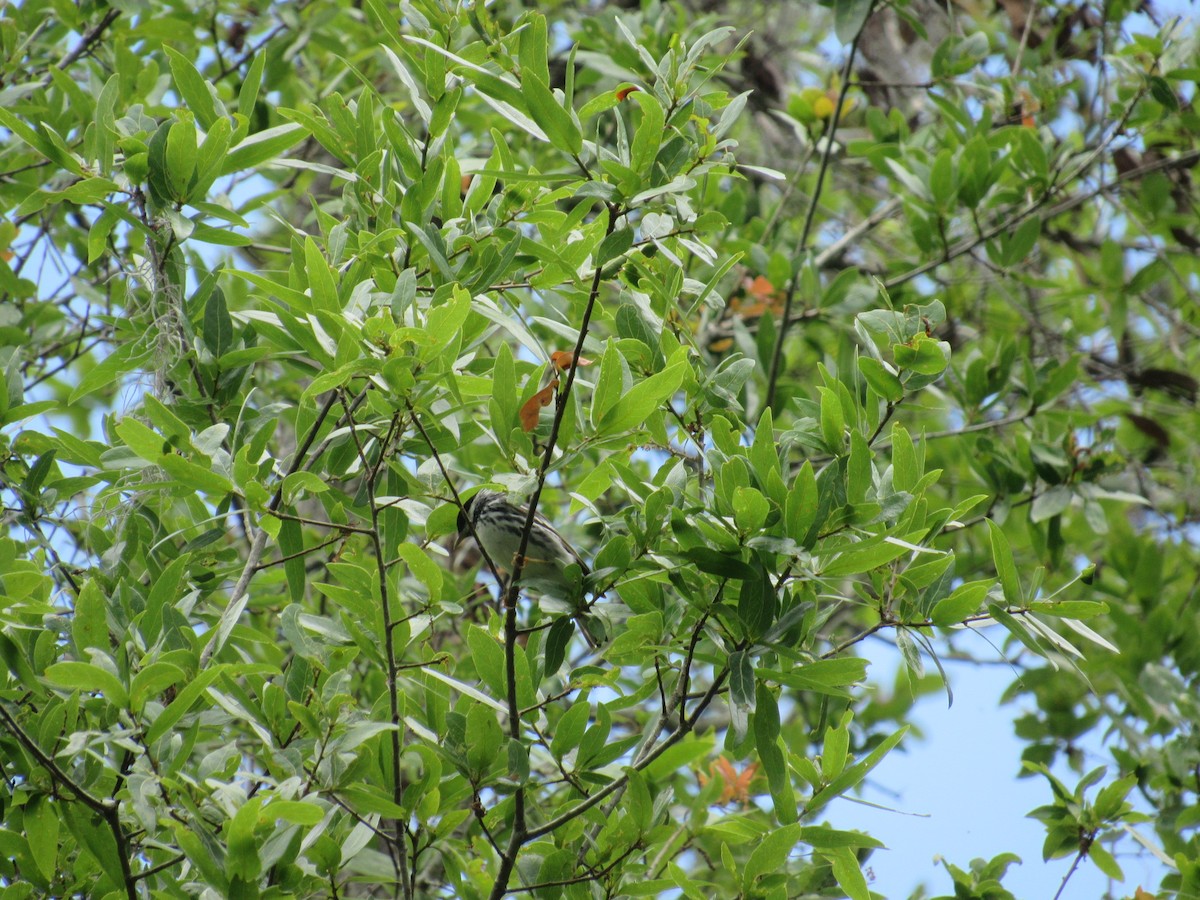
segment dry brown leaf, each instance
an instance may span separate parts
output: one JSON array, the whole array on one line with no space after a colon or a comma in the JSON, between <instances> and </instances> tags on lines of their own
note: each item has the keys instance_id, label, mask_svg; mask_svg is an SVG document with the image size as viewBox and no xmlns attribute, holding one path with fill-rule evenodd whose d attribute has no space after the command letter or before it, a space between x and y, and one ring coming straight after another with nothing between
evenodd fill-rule
<instances>
[{"instance_id":1,"label":"dry brown leaf","mask_svg":"<svg viewBox=\"0 0 1200 900\"><path fill-rule=\"evenodd\" d=\"M522 428L526 432L532 431L537 425L541 409L549 405L553 402L559 379L554 379L545 387L532 396L520 409L519 416Z\"/></svg>"},{"instance_id":2,"label":"dry brown leaf","mask_svg":"<svg viewBox=\"0 0 1200 900\"><path fill-rule=\"evenodd\" d=\"M575 358L574 351L560 351L553 351L550 355L552 363L560 370L564 370L568 369ZM580 356L576 364L581 367L592 365L593 361L585 357Z\"/></svg>"}]
</instances>

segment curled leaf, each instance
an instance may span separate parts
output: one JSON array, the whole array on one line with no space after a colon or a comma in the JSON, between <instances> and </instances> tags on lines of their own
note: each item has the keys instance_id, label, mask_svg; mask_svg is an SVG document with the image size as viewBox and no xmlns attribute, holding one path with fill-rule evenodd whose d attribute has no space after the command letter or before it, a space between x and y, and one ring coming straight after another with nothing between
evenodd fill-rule
<instances>
[{"instance_id":1,"label":"curled leaf","mask_svg":"<svg viewBox=\"0 0 1200 900\"><path fill-rule=\"evenodd\" d=\"M632 93L641 91L641 88L635 85L627 85L620 88L614 93L618 101L623 101Z\"/></svg>"},{"instance_id":2,"label":"curled leaf","mask_svg":"<svg viewBox=\"0 0 1200 900\"><path fill-rule=\"evenodd\" d=\"M541 409L552 404L558 384L558 379L554 379L547 386L540 390L524 403L519 411L519 418L522 427L525 432L531 432L537 425Z\"/></svg>"},{"instance_id":3,"label":"curled leaf","mask_svg":"<svg viewBox=\"0 0 1200 900\"><path fill-rule=\"evenodd\" d=\"M560 351L553 351L550 355L552 363L560 370L567 370L575 359L575 355L573 351ZM579 356L576 364L581 367L592 365L593 361L585 357Z\"/></svg>"}]
</instances>

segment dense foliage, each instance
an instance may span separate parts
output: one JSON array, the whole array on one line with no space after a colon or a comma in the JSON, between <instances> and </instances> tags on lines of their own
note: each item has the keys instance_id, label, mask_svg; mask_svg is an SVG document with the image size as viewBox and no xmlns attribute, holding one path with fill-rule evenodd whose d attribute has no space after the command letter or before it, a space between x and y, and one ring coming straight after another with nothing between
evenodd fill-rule
<instances>
[{"instance_id":1,"label":"dense foliage","mask_svg":"<svg viewBox=\"0 0 1200 900\"><path fill-rule=\"evenodd\" d=\"M1128 0L1100 4L712 3L392 3L62 2L0 10L0 292L0 449L5 525L1 538L0 873L6 897L644 896L731 897L869 896L866 863L878 839L825 824L823 809L855 791L904 739L913 699L940 681L941 658L1001 653L1015 671L1026 775L1046 779L1045 857L1124 878L1112 844L1158 858L1163 882L1114 890L1193 898L1200 894L1197 513L1197 395L1196 30ZM454 535L462 501L485 482L537 507L591 563L574 598L540 598L520 590L521 559L483 561ZM948 861L939 889L964 897L1005 898L1007 857ZM910 683L896 695L878 691L861 651L867 639L899 647ZM1099 768L1079 748L1102 735L1112 756ZM590 651L571 612L596 623L602 646Z\"/></svg>"}]
</instances>

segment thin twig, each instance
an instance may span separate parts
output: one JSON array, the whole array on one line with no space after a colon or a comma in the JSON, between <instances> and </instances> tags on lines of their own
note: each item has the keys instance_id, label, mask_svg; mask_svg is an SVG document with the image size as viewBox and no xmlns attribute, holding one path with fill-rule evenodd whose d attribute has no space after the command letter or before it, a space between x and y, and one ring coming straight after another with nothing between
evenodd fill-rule
<instances>
[{"instance_id":1,"label":"thin twig","mask_svg":"<svg viewBox=\"0 0 1200 900\"><path fill-rule=\"evenodd\" d=\"M799 263L807 249L826 174L833 151L834 140L851 82L850 77L862 29L860 28L851 43L843 71L841 88L829 129L825 137L826 145L798 246L796 271L792 275L786 295L779 331L773 349L765 402L767 408L773 408L783 350L791 317L791 310L801 271ZM871 14L869 9L863 20L864 24Z\"/></svg>"},{"instance_id":2,"label":"thin twig","mask_svg":"<svg viewBox=\"0 0 1200 900\"><path fill-rule=\"evenodd\" d=\"M1087 850L1086 846L1081 846L1070 868L1063 878L1053 900L1060 900L1069 880L1078 868L1080 864L1087 855Z\"/></svg>"},{"instance_id":3,"label":"thin twig","mask_svg":"<svg viewBox=\"0 0 1200 900\"><path fill-rule=\"evenodd\" d=\"M121 875L128 900L137 900L136 882L130 863L130 850L127 836L120 820L119 802L115 800L102 800L94 796L71 780L50 756L44 752L32 737L26 733L4 706L0 704L0 718L10 732L50 775L53 780L71 792L86 806L103 818L112 833L121 869Z\"/></svg>"},{"instance_id":4,"label":"thin twig","mask_svg":"<svg viewBox=\"0 0 1200 900\"><path fill-rule=\"evenodd\" d=\"M93 46L107 29L121 13L118 8L110 8L99 22L83 35L78 43L55 65L59 70L63 71L84 55L90 52ZM42 80L43 86L50 84L52 76L48 73Z\"/></svg>"},{"instance_id":5,"label":"thin twig","mask_svg":"<svg viewBox=\"0 0 1200 900\"><path fill-rule=\"evenodd\" d=\"M642 770L694 729L696 722L715 697L719 695L723 685L729 674L728 668L723 668L706 692L700 697L690 717L682 718L680 724L666 739L629 768L635 771ZM553 832L604 800L627 785L629 776L627 771L592 795L558 816L540 826L528 830L527 839L532 840Z\"/></svg>"},{"instance_id":6,"label":"thin twig","mask_svg":"<svg viewBox=\"0 0 1200 900\"><path fill-rule=\"evenodd\" d=\"M224 645L248 601L248 588L251 577L257 571L260 559L265 551L268 537L267 531L260 528L251 545L242 571L220 620L202 654L199 663L201 669L205 668L213 657ZM286 476L308 467L314 459L319 458L328 442L328 438L306 462L306 456L325 420L337 399L337 394L331 391L303 441L297 449L287 472L280 482L267 507L268 514L277 511L282 502L283 486ZM350 409L356 408L366 397L365 389L355 400Z\"/></svg>"},{"instance_id":7,"label":"thin twig","mask_svg":"<svg viewBox=\"0 0 1200 900\"><path fill-rule=\"evenodd\" d=\"M979 234L963 240L951 247L942 255L885 281L884 285L889 289L902 285L959 257L1000 234L1009 232L1020 222L1041 210L1055 194L1051 189L1034 201L987 228L981 230ZM1043 211L1043 220L1049 220L1086 205L1096 198L1153 172L1189 168L1200 160L1200 150L1191 150L1176 157L1157 160L1126 172L1113 181L1101 184L1092 190L1068 198ZM1069 178L1063 179L1063 183L1073 183L1087 168L1102 149L1111 141L1111 136ZM1130 110L1136 106L1136 102L1130 102ZM1120 132L1114 131L1113 136Z\"/></svg>"},{"instance_id":8,"label":"thin twig","mask_svg":"<svg viewBox=\"0 0 1200 900\"><path fill-rule=\"evenodd\" d=\"M401 806L403 802L403 784L401 766L403 728L398 693L398 669L395 648L395 639L391 621L391 604L386 559L380 532L379 508L376 502L375 483L380 470L386 465L386 451L397 433L398 414L394 415L387 434L380 445L379 464L373 469L367 457L343 388L336 391L343 405L358 458L363 470L371 521L370 539L375 555L384 630L384 653L390 717L392 727L390 731L391 771L394 805ZM394 820L395 836L390 842L395 848L394 861L403 896L408 900L413 897L413 886L410 882L406 839L410 833L407 820L398 817Z\"/></svg>"}]
</instances>

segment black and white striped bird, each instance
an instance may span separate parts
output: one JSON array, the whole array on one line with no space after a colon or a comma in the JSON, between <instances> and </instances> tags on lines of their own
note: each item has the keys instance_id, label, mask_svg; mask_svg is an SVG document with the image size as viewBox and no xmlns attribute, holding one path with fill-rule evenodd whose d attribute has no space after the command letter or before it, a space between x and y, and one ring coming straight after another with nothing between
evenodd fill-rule
<instances>
[{"instance_id":1,"label":"black and white striped bird","mask_svg":"<svg viewBox=\"0 0 1200 900\"><path fill-rule=\"evenodd\" d=\"M583 603L582 581L568 575L567 567L577 565L583 579L590 573L588 565L570 543L539 513L535 512L519 578L521 587L539 595L560 601L576 611L576 618L588 642L594 645L595 637L577 610ZM506 494L491 489L481 489L466 501L457 518L458 538L474 537L493 564L505 575L513 573L528 513L528 507L510 502Z\"/></svg>"}]
</instances>

